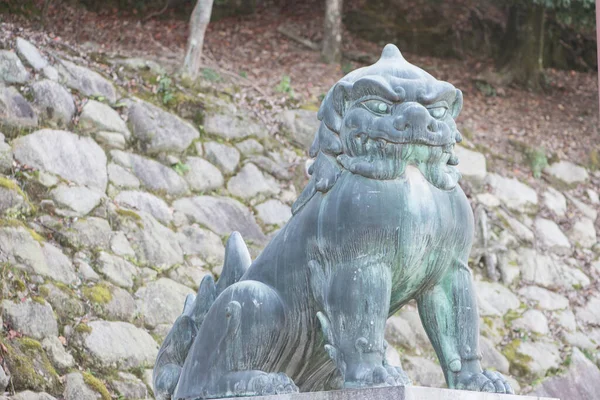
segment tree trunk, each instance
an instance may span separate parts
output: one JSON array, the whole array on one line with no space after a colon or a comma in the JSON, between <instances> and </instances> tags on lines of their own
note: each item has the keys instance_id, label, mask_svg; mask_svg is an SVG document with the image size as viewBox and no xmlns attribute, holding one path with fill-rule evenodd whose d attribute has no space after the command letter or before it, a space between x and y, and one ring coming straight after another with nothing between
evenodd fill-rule
<instances>
[{"instance_id":1,"label":"tree trunk","mask_svg":"<svg viewBox=\"0 0 600 400\"><path fill-rule=\"evenodd\" d=\"M324 34L322 52L322 58L325 63L340 63L342 54L341 44L342 42L342 10L343 0L325 0L326 7L325 14Z\"/></svg>"},{"instance_id":2,"label":"tree trunk","mask_svg":"<svg viewBox=\"0 0 600 400\"><path fill-rule=\"evenodd\" d=\"M186 54L182 70L183 74L188 76L193 79L197 77L201 66L202 50L205 33L205 31L209 23L213 4L213 0L198 0L190 18L190 24L189 35Z\"/></svg>"},{"instance_id":3,"label":"tree trunk","mask_svg":"<svg viewBox=\"0 0 600 400\"><path fill-rule=\"evenodd\" d=\"M507 81L516 83L534 89L539 89L543 79L543 54L545 23L545 10L543 6L538 4L527 7L511 6L506 28L506 32L501 44L501 52L498 63L501 73L508 77Z\"/></svg>"}]
</instances>

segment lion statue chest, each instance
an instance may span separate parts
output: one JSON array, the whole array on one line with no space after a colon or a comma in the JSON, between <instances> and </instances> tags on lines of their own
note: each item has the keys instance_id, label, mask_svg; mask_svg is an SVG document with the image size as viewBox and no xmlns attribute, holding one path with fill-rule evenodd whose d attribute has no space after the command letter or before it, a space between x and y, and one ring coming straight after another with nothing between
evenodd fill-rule
<instances>
[{"instance_id":1,"label":"lion statue chest","mask_svg":"<svg viewBox=\"0 0 600 400\"><path fill-rule=\"evenodd\" d=\"M449 264L448 259L458 258L470 249L473 232L473 218L471 208L460 186L447 190L439 189L428 182L417 168L409 166L401 177L391 180L372 179L344 171L331 190L326 193L317 193L288 223L276 236L248 270L243 279L261 280L268 283L290 297L300 293L307 293L307 282L308 264L312 259L336 269L337 265L352 264L359 268L375 261L387 264L391 269L393 281L391 309L398 308L418 291L436 283Z\"/></svg>"}]
</instances>

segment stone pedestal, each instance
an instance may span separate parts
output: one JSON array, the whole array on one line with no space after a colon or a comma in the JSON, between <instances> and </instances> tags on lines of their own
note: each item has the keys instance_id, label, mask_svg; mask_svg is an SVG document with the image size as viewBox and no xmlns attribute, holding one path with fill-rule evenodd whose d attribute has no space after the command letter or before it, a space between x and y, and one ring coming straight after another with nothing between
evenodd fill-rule
<instances>
[{"instance_id":1,"label":"stone pedestal","mask_svg":"<svg viewBox=\"0 0 600 400\"><path fill-rule=\"evenodd\" d=\"M508 395L474 392L434 388L411 386L413 387L396 387L376 388L347 390L320 392L302 393L297 394L253 397L236 398L236 399L259 400L560 400L545 397Z\"/></svg>"}]
</instances>

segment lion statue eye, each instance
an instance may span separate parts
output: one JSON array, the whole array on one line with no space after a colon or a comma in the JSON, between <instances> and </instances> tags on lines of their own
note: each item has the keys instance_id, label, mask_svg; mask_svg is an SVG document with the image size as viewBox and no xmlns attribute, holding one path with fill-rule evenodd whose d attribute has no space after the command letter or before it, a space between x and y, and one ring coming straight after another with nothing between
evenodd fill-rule
<instances>
[{"instance_id":1,"label":"lion statue eye","mask_svg":"<svg viewBox=\"0 0 600 400\"><path fill-rule=\"evenodd\" d=\"M436 119L441 119L445 117L447 112L447 108L442 106L437 106L439 107L433 107L428 109L429 112L432 117Z\"/></svg>"},{"instance_id":2,"label":"lion statue eye","mask_svg":"<svg viewBox=\"0 0 600 400\"><path fill-rule=\"evenodd\" d=\"M389 114L391 111L391 106L387 103L383 101L377 100L366 100L361 103L362 105L370 111L376 114L383 115Z\"/></svg>"}]
</instances>

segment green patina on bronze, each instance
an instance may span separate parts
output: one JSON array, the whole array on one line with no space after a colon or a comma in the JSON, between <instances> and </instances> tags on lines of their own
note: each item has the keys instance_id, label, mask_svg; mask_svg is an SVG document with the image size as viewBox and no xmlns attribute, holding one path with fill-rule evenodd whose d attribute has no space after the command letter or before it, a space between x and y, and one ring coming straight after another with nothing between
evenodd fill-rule
<instances>
[{"instance_id":1,"label":"green patina on bronze","mask_svg":"<svg viewBox=\"0 0 600 400\"><path fill-rule=\"evenodd\" d=\"M395 46L387 45L378 63L352 72L339 81L326 96L319 111L320 126L310 152L315 161L310 169L311 179L293 207L293 216L253 262L240 235L234 232L227 243L223 272L217 283L207 276L200 286L197 296L189 295L183 311L161 347L154 370L154 386L157 399L197 399L410 384L408 377L398 366L389 365L385 357L384 331L387 318L412 299L416 299L424 326L435 349L450 388L504 393L513 391L500 373L482 370L478 345L478 316L471 274L467 264L473 236L473 211L460 187L454 145L462 139L454 121L462 107L462 93L449 83L440 81L406 61Z\"/></svg>"}]
</instances>

